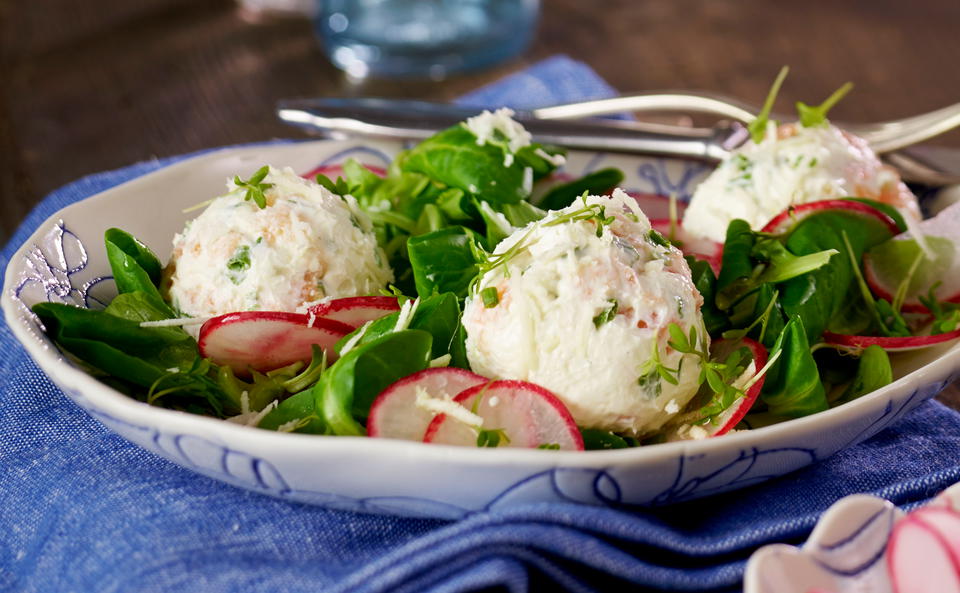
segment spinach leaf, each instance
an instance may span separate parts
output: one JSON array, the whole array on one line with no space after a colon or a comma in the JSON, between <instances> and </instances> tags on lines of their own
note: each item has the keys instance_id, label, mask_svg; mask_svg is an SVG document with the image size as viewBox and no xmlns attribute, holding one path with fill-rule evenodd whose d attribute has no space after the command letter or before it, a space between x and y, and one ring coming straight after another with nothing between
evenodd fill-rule
<instances>
[{"instance_id":1,"label":"spinach leaf","mask_svg":"<svg viewBox=\"0 0 960 593\"><path fill-rule=\"evenodd\" d=\"M118 229L109 229L105 234L105 243L107 255L118 291L122 294L137 291L144 293L148 298L155 301L154 307L166 310L168 319L175 316L174 312L164 301L158 289L160 278L160 263L154 254L143 244L129 234Z\"/></svg>"},{"instance_id":2,"label":"spinach leaf","mask_svg":"<svg viewBox=\"0 0 960 593\"><path fill-rule=\"evenodd\" d=\"M752 251L757 239L757 234L751 230L749 223L741 219L735 219L729 223L726 234L720 272L717 279L715 300L717 307L723 310L728 309L751 288L751 280L753 276L755 264L751 256Z\"/></svg>"},{"instance_id":3,"label":"spinach leaf","mask_svg":"<svg viewBox=\"0 0 960 593\"><path fill-rule=\"evenodd\" d=\"M468 193L480 195L484 200L496 205L519 202L530 196L532 178L525 184L524 169L530 165L530 159L515 159L509 166L505 166L506 148L490 143L478 145L476 136L464 126L457 125L438 133L410 150L403 159L402 170L406 172L420 173L447 186L457 188Z\"/></svg>"},{"instance_id":4,"label":"spinach leaf","mask_svg":"<svg viewBox=\"0 0 960 593\"><path fill-rule=\"evenodd\" d=\"M434 295L421 300L406 329L422 330L430 333L433 338L430 358L437 358L447 354L451 355L450 366L469 368L466 358L465 347L465 333L460 322L460 300L453 294L448 292ZM364 332L354 347L371 342L384 335L394 332L400 313L395 312L374 321L365 329L361 328L340 340L336 346L337 351L358 332Z\"/></svg>"},{"instance_id":5,"label":"spinach leaf","mask_svg":"<svg viewBox=\"0 0 960 593\"><path fill-rule=\"evenodd\" d=\"M791 279L782 284L781 304L788 317L802 316L809 342L815 342L839 312L849 308L849 298L855 298L857 303L862 303L862 297L855 296L850 287L857 282L848 256L844 236L849 240L852 255L859 264L865 250L890 238L892 234L888 227L876 219L847 211L833 210L807 217L795 227L787 238L785 246L792 253L800 256L832 249L839 251L842 257L835 257L818 269L808 274Z\"/></svg>"},{"instance_id":6,"label":"spinach leaf","mask_svg":"<svg viewBox=\"0 0 960 593\"><path fill-rule=\"evenodd\" d=\"M364 436L365 430L355 417L364 420L369 412L369 407L375 397L385 388L397 380L427 367L430 359L432 338L428 332L417 330L406 330L385 334L372 341L355 347L336 362L325 372L312 390L315 397L316 406L329 429L335 435Z\"/></svg>"},{"instance_id":7,"label":"spinach leaf","mask_svg":"<svg viewBox=\"0 0 960 593\"><path fill-rule=\"evenodd\" d=\"M154 253L143 243L129 233L117 228L110 228L105 233L105 242L113 245L132 258L145 273L153 286L160 286L162 272L162 264Z\"/></svg>"},{"instance_id":8,"label":"spinach leaf","mask_svg":"<svg viewBox=\"0 0 960 593\"><path fill-rule=\"evenodd\" d=\"M319 416L316 404L317 398L314 387L293 395L279 403L277 407L265 416L259 423L257 427L269 430L277 430L280 426L294 422L294 427L291 432L314 434L329 434L323 419Z\"/></svg>"},{"instance_id":9,"label":"spinach leaf","mask_svg":"<svg viewBox=\"0 0 960 593\"><path fill-rule=\"evenodd\" d=\"M569 206L581 195L585 192L591 195L602 194L619 185L625 179L621 170L613 168L605 168L590 173L585 176L551 188L538 203L539 207L546 210L558 210Z\"/></svg>"},{"instance_id":10,"label":"spinach leaf","mask_svg":"<svg viewBox=\"0 0 960 593\"><path fill-rule=\"evenodd\" d=\"M836 404L846 403L863 395L881 388L892 382L893 378L892 369L887 352L881 347L877 345L869 345L861 354L855 376L836 402Z\"/></svg>"},{"instance_id":11,"label":"spinach leaf","mask_svg":"<svg viewBox=\"0 0 960 593\"><path fill-rule=\"evenodd\" d=\"M802 318L794 315L788 322L772 348L771 354L781 349L781 356L768 371L761 394L762 399L771 413L779 416L798 417L804 416L827 409L828 405L824 388L820 380L819 373L808 342Z\"/></svg>"},{"instance_id":12,"label":"spinach leaf","mask_svg":"<svg viewBox=\"0 0 960 593\"><path fill-rule=\"evenodd\" d=\"M478 272L475 247L479 242L479 236L471 230L461 226L450 226L434 232L410 238L407 243L407 251L412 269L417 293L422 297L443 292L451 292L462 298L466 296L470 283Z\"/></svg>"},{"instance_id":13,"label":"spinach leaf","mask_svg":"<svg viewBox=\"0 0 960 593\"><path fill-rule=\"evenodd\" d=\"M585 450L601 450L627 448L631 446L624 438L614 433L600 429L586 428L579 428L581 434L584 442L584 446Z\"/></svg>"},{"instance_id":14,"label":"spinach leaf","mask_svg":"<svg viewBox=\"0 0 960 593\"><path fill-rule=\"evenodd\" d=\"M717 280L712 268L708 262L687 256L686 259L690 267L694 285L703 298L703 303L701 310L706 330L711 335L717 335L729 327L729 319L717 307L715 303Z\"/></svg>"},{"instance_id":15,"label":"spinach leaf","mask_svg":"<svg viewBox=\"0 0 960 593\"><path fill-rule=\"evenodd\" d=\"M210 375L214 373L209 363L200 358L195 341L179 327L141 327L137 318L144 309L130 308L122 303L116 307L135 319L125 318L107 311L98 311L56 303L39 303L33 307L52 339L72 355L100 370L117 378L153 392L178 392L187 399L198 399L206 403L215 415L238 412ZM138 298L121 296L124 300Z\"/></svg>"}]
</instances>

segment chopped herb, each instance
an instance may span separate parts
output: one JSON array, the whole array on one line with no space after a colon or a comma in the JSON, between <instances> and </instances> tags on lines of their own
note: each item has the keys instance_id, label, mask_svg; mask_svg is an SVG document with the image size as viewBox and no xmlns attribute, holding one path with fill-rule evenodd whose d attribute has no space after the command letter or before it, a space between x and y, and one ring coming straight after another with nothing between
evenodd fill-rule
<instances>
[{"instance_id":1,"label":"chopped herb","mask_svg":"<svg viewBox=\"0 0 960 593\"><path fill-rule=\"evenodd\" d=\"M505 445L510 443L510 440L503 429L478 429L477 444L478 447L498 447L502 443Z\"/></svg>"},{"instance_id":2,"label":"chopped herb","mask_svg":"<svg viewBox=\"0 0 960 593\"><path fill-rule=\"evenodd\" d=\"M599 314L593 318L593 323L598 330L603 325L611 321L616 316L618 309L618 301L615 299L608 299L609 306Z\"/></svg>"},{"instance_id":3,"label":"chopped herb","mask_svg":"<svg viewBox=\"0 0 960 593\"><path fill-rule=\"evenodd\" d=\"M243 281L246 271L251 267L250 252L250 246L244 245L237 248L232 257L228 260L227 265L228 270L227 275L233 284L238 285Z\"/></svg>"},{"instance_id":4,"label":"chopped herb","mask_svg":"<svg viewBox=\"0 0 960 593\"><path fill-rule=\"evenodd\" d=\"M650 229L647 234L648 240L656 245L664 247L668 247L672 244L660 233L654 229Z\"/></svg>"},{"instance_id":5,"label":"chopped herb","mask_svg":"<svg viewBox=\"0 0 960 593\"><path fill-rule=\"evenodd\" d=\"M759 144L766 136L766 132L769 121L769 116L778 93L783 81L789 72L789 68L784 66L780 71L771 88L764 103L762 110L753 121L749 123L748 127L751 137L754 142Z\"/></svg>"},{"instance_id":6,"label":"chopped herb","mask_svg":"<svg viewBox=\"0 0 960 593\"><path fill-rule=\"evenodd\" d=\"M491 286L480 291L480 296L485 308L491 308L496 307L499 303L499 295L496 287Z\"/></svg>"},{"instance_id":7,"label":"chopped herb","mask_svg":"<svg viewBox=\"0 0 960 593\"><path fill-rule=\"evenodd\" d=\"M559 443L545 443L538 446L537 449L544 450L560 450L560 447Z\"/></svg>"},{"instance_id":8,"label":"chopped herb","mask_svg":"<svg viewBox=\"0 0 960 593\"><path fill-rule=\"evenodd\" d=\"M257 170L247 181L241 180L239 176L235 176L234 183L237 187L246 190L244 200L253 201L258 207L262 209L266 208L266 199L264 193L265 190L274 186L270 183L263 183L263 180L269 172L269 166L266 165Z\"/></svg>"},{"instance_id":9,"label":"chopped herb","mask_svg":"<svg viewBox=\"0 0 960 593\"><path fill-rule=\"evenodd\" d=\"M336 182L333 181L328 177L322 174L317 174L316 178L316 182L329 191L342 197L353 192L353 188L341 177L337 178Z\"/></svg>"},{"instance_id":10,"label":"chopped herb","mask_svg":"<svg viewBox=\"0 0 960 593\"><path fill-rule=\"evenodd\" d=\"M847 82L833 93L819 106L810 106L800 102L796 102L796 108L798 112L801 125L805 127L812 127L827 124L827 112L849 92L853 87L852 83Z\"/></svg>"}]
</instances>

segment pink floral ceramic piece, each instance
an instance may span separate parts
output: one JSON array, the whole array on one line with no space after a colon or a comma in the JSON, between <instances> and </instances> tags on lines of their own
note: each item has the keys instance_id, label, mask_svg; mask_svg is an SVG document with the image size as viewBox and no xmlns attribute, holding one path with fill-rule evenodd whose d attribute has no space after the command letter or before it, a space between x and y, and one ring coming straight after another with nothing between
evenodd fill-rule
<instances>
[{"instance_id":1,"label":"pink floral ceramic piece","mask_svg":"<svg viewBox=\"0 0 960 593\"><path fill-rule=\"evenodd\" d=\"M801 548L780 544L766 546L755 552L748 563L744 583L746 593L960 593L960 482L946 490L927 505L906 514L886 500L866 495L848 496L834 504L821 518L806 544Z\"/></svg>"}]
</instances>

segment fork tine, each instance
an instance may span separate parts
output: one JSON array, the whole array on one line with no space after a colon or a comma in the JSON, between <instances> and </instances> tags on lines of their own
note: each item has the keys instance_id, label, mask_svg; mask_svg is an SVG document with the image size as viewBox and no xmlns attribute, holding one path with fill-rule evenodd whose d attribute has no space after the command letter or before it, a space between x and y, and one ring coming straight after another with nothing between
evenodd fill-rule
<instances>
[{"instance_id":1,"label":"fork tine","mask_svg":"<svg viewBox=\"0 0 960 593\"><path fill-rule=\"evenodd\" d=\"M899 120L885 122L850 130L865 139L874 151L878 153L886 153L919 143L960 126L960 102L928 113Z\"/></svg>"}]
</instances>

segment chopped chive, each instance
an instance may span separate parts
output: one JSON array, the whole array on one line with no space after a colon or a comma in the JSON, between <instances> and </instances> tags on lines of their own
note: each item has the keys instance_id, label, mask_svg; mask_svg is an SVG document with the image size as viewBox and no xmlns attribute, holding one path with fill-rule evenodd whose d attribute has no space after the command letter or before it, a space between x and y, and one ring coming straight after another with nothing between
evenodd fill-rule
<instances>
[{"instance_id":1,"label":"chopped chive","mask_svg":"<svg viewBox=\"0 0 960 593\"><path fill-rule=\"evenodd\" d=\"M485 308L491 308L496 307L499 303L499 295L496 287L491 286L480 291L480 296Z\"/></svg>"}]
</instances>

